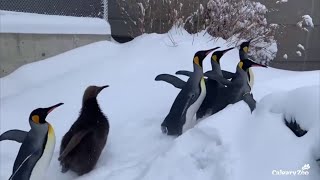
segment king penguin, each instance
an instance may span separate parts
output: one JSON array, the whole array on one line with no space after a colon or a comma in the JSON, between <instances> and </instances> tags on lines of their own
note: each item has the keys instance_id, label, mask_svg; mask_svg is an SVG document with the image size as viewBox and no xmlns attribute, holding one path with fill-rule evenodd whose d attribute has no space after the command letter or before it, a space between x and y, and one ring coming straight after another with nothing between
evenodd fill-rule
<instances>
[{"instance_id":1,"label":"king penguin","mask_svg":"<svg viewBox=\"0 0 320 180\"><path fill-rule=\"evenodd\" d=\"M97 95L105 88L109 86L107 85L99 87L95 86L90 86L85 90L82 101L82 108L80 112L80 116L78 118L74 123L69 130L63 137L60 148L60 155L58 159L62 167L62 172L64 173L70 170L74 171L80 176L89 172L94 168L106 144L109 131L109 123L107 118L101 110L97 101Z\"/></svg>"},{"instance_id":2,"label":"king penguin","mask_svg":"<svg viewBox=\"0 0 320 180\"><path fill-rule=\"evenodd\" d=\"M234 47L223 50L213 52L211 58L211 62L212 70L207 72L211 74L211 78L215 79L205 79L206 89L206 96L196 114L197 119L204 117L206 115L211 115L223 109L227 105L221 97L223 97L225 92L225 83L235 75L232 73L227 71L221 70L220 61L223 55L234 48ZM162 74L157 77L157 80L162 80L171 84L175 87L181 89L185 82L179 78L175 76L167 74ZM175 73L178 75L184 75L190 77L193 72L185 70L180 70Z\"/></svg>"},{"instance_id":3,"label":"king penguin","mask_svg":"<svg viewBox=\"0 0 320 180\"><path fill-rule=\"evenodd\" d=\"M190 76L187 82L179 81L179 86L181 86L181 90L177 96L168 114L164 120L161 125L161 129L164 134L171 135L180 135L195 125L194 116L199 108L206 95L206 89L204 80L203 75L203 70L202 63L205 58L209 53L220 47L202 51L198 51L194 56L193 61L193 68L194 70ZM161 77L169 77L166 75L160 75L156 77L156 80L162 80L167 81Z\"/></svg>"},{"instance_id":4,"label":"king penguin","mask_svg":"<svg viewBox=\"0 0 320 180\"><path fill-rule=\"evenodd\" d=\"M28 132L20 130L11 130L4 133L0 136L0 140L11 140L22 143L17 156L14 163L12 174L9 180L43 180L45 172L49 165L54 151L55 145L55 136L53 128L46 120L47 115L54 109L63 104L64 103L60 103L53 106L46 108L38 108L31 112L29 119L29 123L32 129Z\"/></svg>"},{"instance_id":5,"label":"king penguin","mask_svg":"<svg viewBox=\"0 0 320 180\"><path fill-rule=\"evenodd\" d=\"M221 110L225 107L225 104L221 98L224 94L225 85L221 84L221 82L223 82L227 81L226 79L233 77L233 73L230 73L226 71L224 71L225 75L223 75L223 71L221 70L220 61L221 57L227 52L233 49L233 47L222 51L216 51L212 54L211 59L212 72L209 71L212 75L216 77L215 80L209 79L207 79L206 84L206 89L207 93L205 98L199 109L196 114L197 119L203 118L205 116L211 115ZM229 74L228 76L225 74Z\"/></svg>"},{"instance_id":6,"label":"king penguin","mask_svg":"<svg viewBox=\"0 0 320 180\"><path fill-rule=\"evenodd\" d=\"M252 113L256 106L256 101L255 101L251 92L254 82L254 76L253 72L251 68L255 66L263 67L267 67L267 66L260 64L257 63L250 59L248 55L249 47L251 40L241 43L240 47L239 52L240 61L237 66L236 71L232 78L230 82L224 83L228 87L224 90L225 92L225 96L221 97L228 104L233 104L239 101L244 100L248 105ZM211 74L207 72L203 74L209 78L211 78ZM216 77L212 77L215 81Z\"/></svg>"}]
</instances>

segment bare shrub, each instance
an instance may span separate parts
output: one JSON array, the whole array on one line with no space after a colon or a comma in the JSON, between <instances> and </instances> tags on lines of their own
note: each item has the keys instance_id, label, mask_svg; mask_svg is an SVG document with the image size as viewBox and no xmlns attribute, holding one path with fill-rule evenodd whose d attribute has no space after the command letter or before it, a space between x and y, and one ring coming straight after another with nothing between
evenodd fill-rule
<instances>
[{"instance_id":1,"label":"bare shrub","mask_svg":"<svg viewBox=\"0 0 320 180\"><path fill-rule=\"evenodd\" d=\"M251 52L256 60L266 64L276 56L277 48L274 38L274 34L277 26L268 24L265 17L267 10L265 6L260 3L249 0L168 0L117 0L121 8L122 15L126 18L126 23L130 23L130 30L133 37L139 36L144 33L167 33L173 26L185 28L190 33L195 33L206 29L209 34L217 38L221 37L227 40L230 45L237 45L243 40L253 39L250 53ZM173 47L177 45L172 37L169 33L169 37L172 41Z\"/></svg>"},{"instance_id":2,"label":"bare shrub","mask_svg":"<svg viewBox=\"0 0 320 180\"><path fill-rule=\"evenodd\" d=\"M251 44L251 52L253 56L256 60L266 64L275 57L277 52L276 43L274 36L277 26L268 24L265 17L267 10L265 6L258 2L254 2L250 0L210 0L207 5L206 20L206 24L208 33L214 37L221 37L227 40L230 44L234 44L238 45L242 40L246 40L254 38Z\"/></svg>"}]
</instances>

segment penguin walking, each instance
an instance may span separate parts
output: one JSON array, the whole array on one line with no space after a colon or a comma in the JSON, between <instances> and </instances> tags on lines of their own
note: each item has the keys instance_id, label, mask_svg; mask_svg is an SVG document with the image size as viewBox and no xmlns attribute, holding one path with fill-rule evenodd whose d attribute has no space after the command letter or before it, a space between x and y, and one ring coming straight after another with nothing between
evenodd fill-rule
<instances>
[{"instance_id":1,"label":"penguin walking","mask_svg":"<svg viewBox=\"0 0 320 180\"><path fill-rule=\"evenodd\" d=\"M228 79L232 78L235 74L230 72L221 70L220 61L223 55L234 48L234 47L223 50L214 52L211 57L211 62L212 70L205 73L210 73L211 75L211 79L207 79L205 80L206 86L206 91L207 93L205 98L201 105L196 114L197 119L203 118L205 116L212 115L226 107L227 105L223 99L222 97L225 95L225 84L229 84ZM175 74L187 75L191 74L187 71L179 71Z\"/></svg>"},{"instance_id":2,"label":"penguin walking","mask_svg":"<svg viewBox=\"0 0 320 180\"><path fill-rule=\"evenodd\" d=\"M227 103L226 105L231 104L233 104L239 101L244 100L248 105L252 113L256 106L256 101L255 101L251 92L254 82L254 76L253 72L251 68L255 66L262 67L267 67L267 66L260 64L257 63L250 59L248 55L249 47L251 40L248 41L244 42L240 45L239 54L240 58L240 62L238 63L236 71L232 78L230 82L225 82L225 85L228 87L223 90L225 91L224 96L220 96L221 99ZM211 72L206 72L204 75L211 79L215 79L217 78L210 73Z\"/></svg>"},{"instance_id":3,"label":"penguin walking","mask_svg":"<svg viewBox=\"0 0 320 180\"><path fill-rule=\"evenodd\" d=\"M107 85L99 87L95 86L89 86L85 91L83 97L82 104L82 108L80 112L80 116L78 118L74 123L69 130L63 137L60 148L60 155L58 159L62 167L62 172L64 173L70 170L74 171L80 176L89 172L94 168L106 144L109 131L109 123L107 118L101 110L97 101L97 95L105 88L109 86Z\"/></svg>"},{"instance_id":4,"label":"penguin walking","mask_svg":"<svg viewBox=\"0 0 320 180\"><path fill-rule=\"evenodd\" d=\"M156 77L156 81L162 80L167 82L171 82L176 85L181 87L181 90L177 96L171 108L169 113L161 124L161 128L162 132L168 135L180 135L187 130L193 127L195 123L193 118L200 106L206 95L206 89L204 80L203 75L203 70L202 63L206 56L211 52L220 47L211 49L203 51L199 51L194 55L193 62L193 66L194 70L187 82L182 81L178 80L180 78L173 78L176 76L160 75Z\"/></svg>"},{"instance_id":5,"label":"penguin walking","mask_svg":"<svg viewBox=\"0 0 320 180\"><path fill-rule=\"evenodd\" d=\"M55 146L55 136L53 127L46 120L47 115L54 109L63 104L64 103L60 103L53 106L46 108L39 108L32 111L29 118L29 123L32 129L28 132L20 130L11 130L4 133L0 136L1 141L4 140L11 140L22 143L17 156L14 163L12 174L9 180L42 180L45 173L51 161L51 160Z\"/></svg>"}]
</instances>

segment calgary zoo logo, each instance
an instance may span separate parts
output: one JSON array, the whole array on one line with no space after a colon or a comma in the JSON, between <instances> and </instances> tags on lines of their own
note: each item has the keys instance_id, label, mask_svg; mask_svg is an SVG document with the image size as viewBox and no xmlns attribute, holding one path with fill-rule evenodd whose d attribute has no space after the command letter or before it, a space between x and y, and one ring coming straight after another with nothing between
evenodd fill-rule
<instances>
[{"instance_id":1,"label":"calgary zoo logo","mask_svg":"<svg viewBox=\"0 0 320 180\"><path fill-rule=\"evenodd\" d=\"M308 164L304 164L306 165L302 166L302 168L298 170L274 170L272 171L272 175L280 176L283 175L300 176L304 176L309 175L309 171L308 170L310 169L310 165Z\"/></svg>"}]
</instances>

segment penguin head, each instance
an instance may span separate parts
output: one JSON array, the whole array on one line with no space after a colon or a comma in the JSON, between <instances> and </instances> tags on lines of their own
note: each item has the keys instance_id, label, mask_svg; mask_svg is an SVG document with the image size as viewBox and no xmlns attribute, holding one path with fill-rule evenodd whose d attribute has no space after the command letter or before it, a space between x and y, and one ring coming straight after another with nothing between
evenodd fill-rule
<instances>
[{"instance_id":1,"label":"penguin head","mask_svg":"<svg viewBox=\"0 0 320 180\"><path fill-rule=\"evenodd\" d=\"M246 71L251 67L257 66L258 67L263 67L267 68L267 66L260 64L259 64L255 62L250 59L243 59L242 61L241 59L238 65L238 66L245 71Z\"/></svg>"},{"instance_id":2,"label":"penguin head","mask_svg":"<svg viewBox=\"0 0 320 180\"><path fill-rule=\"evenodd\" d=\"M83 102L84 102L90 99L95 98L96 98L99 93L104 89L110 86L108 85L104 85L106 86L91 86L87 87L87 88L84 93L83 98Z\"/></svg>"},{"instance_id":3,"label":"penguin head","mask_svg":"<svg viewBox=\"0 0 320 180\"><path fill-rule=\"evenodd\" d=\"M220 60L223 55L230 50L231 50L235 47L231 47L233 48L229 48L221 51L216 51L212 54L211 59L213 61L218 63L219 64L220 64Z\"/></svg>"},{"instance_id":4,"label":"penguin head","mask_svg":"<svg viewBox=\"0 0 320 180\"><path fill-rule=\"evenodd\" d=\"M59 103L55 105L47 108L39 108L32 111L29 117L29 121L34 123L37 124L42 124L46 123L46 119L47 115L51 112L56 108L64 104L65 103Z\"/></svg>"},{"instance_id":5,"label":"penguin head","mask_svg":"<svg viewBox=\"0 0 320 180\"><path fill-rule=\"evenodd\" d=\"M241 43L240 48L240 53L241 51L245 53L247 53L249 52L250 41L251 43L252 39L251 39L248 41L244 41L246 42Z\"/></svg>"},{"instance_id":6,"label":"penguin head","mask_svg":"<svg viewBox=\"0 0 320 180\"><path fill-rule=\"evenodd\" d=\"M195 54L193 60L194 64L198 65L198 66L202 67L202 63L206 56L213 51L221 47L217 47L212 49L195 52L197 53Z\"/></svg>"}]
</instances>

